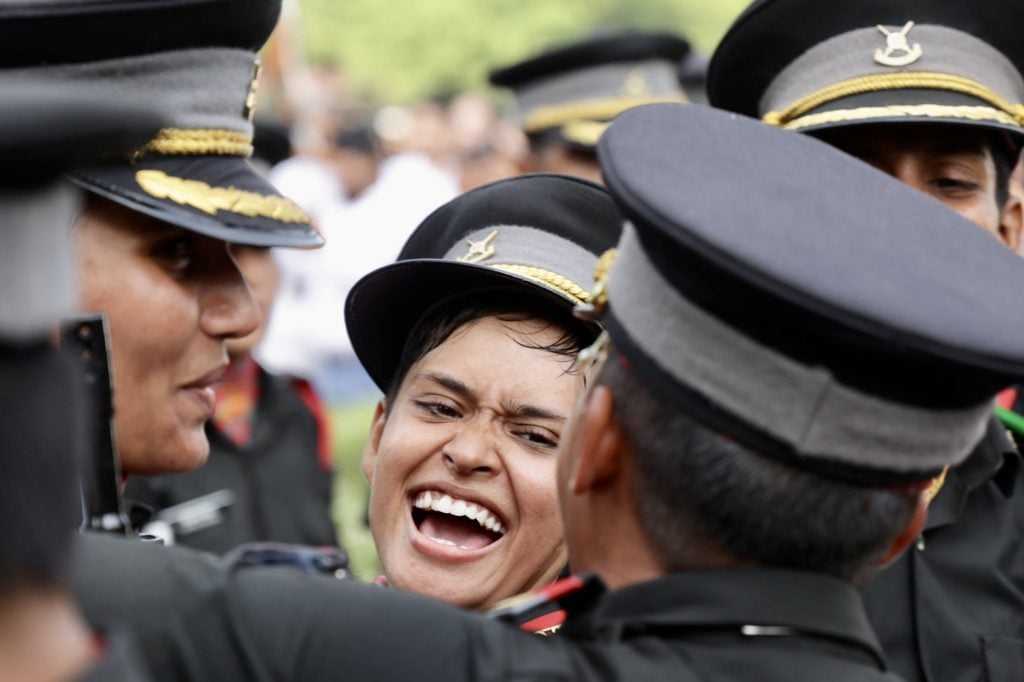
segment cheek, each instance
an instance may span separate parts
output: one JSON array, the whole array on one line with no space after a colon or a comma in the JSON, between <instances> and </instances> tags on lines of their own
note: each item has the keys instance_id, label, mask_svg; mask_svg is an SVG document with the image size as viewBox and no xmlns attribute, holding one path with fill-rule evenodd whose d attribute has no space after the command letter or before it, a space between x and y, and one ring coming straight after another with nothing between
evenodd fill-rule
<instances>
[{"instance_id":1,"label":"cheek","mask_svg":"<svg viewBox=\"0 0 1024 682\"><path fill-rule=\"evenodd\" d=\"M519 466L511 475L513 489L522 518L523 525L544 535L556 535L560 538L562 533L558 503L557 488L558 465L556 456L551 456L539 461L535 459L526 466Z\"/></svg>"}]
</instances>

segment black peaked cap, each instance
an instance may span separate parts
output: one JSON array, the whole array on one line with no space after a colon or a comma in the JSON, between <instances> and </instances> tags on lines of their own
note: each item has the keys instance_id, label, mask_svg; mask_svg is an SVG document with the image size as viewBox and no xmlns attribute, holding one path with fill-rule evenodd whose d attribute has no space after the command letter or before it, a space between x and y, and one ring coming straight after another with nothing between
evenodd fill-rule
<instances>
[{"instance_id":1,"label":"black peaked cap","mask_svg":"<svg viewBox=\"0 0 1024 682\"><path fill-rule=\"evenodd\" d=\"M784 68L809 49L831 37L850 31L878 25L902 26L908 21L915 21L918 25L933 24L955 28L986 42L1004 55L1020 70L1024 67L1024 45L1019 27L1024 26L1024 4L1015 0L980 0L968 2L957 0L836 0L828 3L818 0L755 0L732 25L717 47L709 66L707 88L710 101L713 106L755 117L759 116L759 102L767 87Z\"/></svg>"},{"instance_id":2,"label":"black peaked cap","mask_svg":"<svg viewBox=\"0 0 1024 682\"><path fill-rule=\"evenodd\" d=\"M346 303L346 324L353 347L363 366L381 389L388 390L407 338L425 312L442 300L474 290L506 289L544 297L565 309L568 318L574 305L586 301L593 284L593 271L599 257L617 243L622 227L622 217L608 193L597 184L573 177L537 173L503 180L470 191L434 211L416 229L402 249L397 262L369 273L352 288ZM464 259L475 252L471 242L491 245L490 254L467 263Z\"/></svg>"},{"instance_id":3,"label":"black peaked cap","mask_svg":"<svg viewBox=\"0 0 1024 682\"><path fill-rule=\"evenodd\" d=\"M232 47L255 51L265 43L276 25L281 10L281 1L245 0L8 0L0 4L0 66L8 68L41 64L78 63L192 48L215 47Z\"/></svg>"},{"instance_id":4,"label":"black peaked cap","mask_svg":"<svg viewBox=\"0 0 1024 682\"><path fill-rule=\"evenodd\" d=\"M652 33L630 32L607 36L600 36L562 47L555 48L517 64L493 70L490 75L490 84L502 87L515 87L519 85L581 68L620 62L631 62L647 59L681 60L690 50L689 42L672 33Z\"/></svg>"},{"instance_id":5,"label":"black peaked cap","mask_svg":"<svg viewBox=\"0 0 1024 682\"><path fill-rule=\"evenodd\" d=\"M56 88L42 84L25 83L17 87L8 88L0 100L0 183L6 189L18 188L49 181L66 171L112 151L128 150L149 140L163 124L164 118L160 113L136 104L99 97L84 88Z\"/></svg>"},{"instance_id":6,"label":"black peaked cap","mask_svg":"<svg viewBox=\"0 0 1024 682\"><path fill-rule=\"evenodd\" d=\"M599 157L609 190L633 224L644 258L665 284L637 291L637 269L625 281L616 279L623 248L611 273L608 313L603 318L616 343L647 380L662 386L705 422L763 451L798 460L826 461L846 479L859 477L859 467L830 461L831 452L808 452L772 437L749 425L787 400L774 390L781 375L812 387L807 429L815 425L816 402L842 393L843 400L869 404L862 417L831 416L869 440L884 430L874 424L895 409L910 409L925 423L943 424L961 418L959 451L924 458L919 471L910 463L879 475L882 482L926 477L965 456L982 431L995 393L1024 375L1024 309L1016 302L1024 286L1024 263L998 241L943 205L816 139L783 131L744 117L699 106L662 104L636 108L618 117L599 146ZM705 377L714 386L718 375L734 377L732 397L756 395L755 386L763 388L757 407L723 405L694 387L678 354L682 338L664 338L673 304L682 299L712 320L704 328L725 324L738 348L753 343L787 360L768 363L765 351L752 351ZM617 291L631 295L617 297L652 314L646 323L630 323L637 312L616 307ZM920 441L920 430L903 429L904 442ZM695 328L696 320L682 320L680 329ZM769 365L783 374L758 374Z\"/></svg>"}]
</instances>

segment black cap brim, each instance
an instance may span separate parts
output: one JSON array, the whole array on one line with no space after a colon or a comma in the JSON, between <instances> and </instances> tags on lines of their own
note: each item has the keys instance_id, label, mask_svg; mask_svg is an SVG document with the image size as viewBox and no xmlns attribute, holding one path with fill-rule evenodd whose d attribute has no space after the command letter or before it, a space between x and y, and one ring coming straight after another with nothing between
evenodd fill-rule
<instances>
[{"instance_id":1,"label":"black cap brim","mask_svg":"<svg viewBox=\"0 0 1024 682\"><path fill-rule=\"evenodd\" d=\"M477 291L502 289L532 293L550 300L554 306L564 307L568 316L575 304L564 296L541 285L509 273L482 265L441 260L424 260L398 261L374 271L362 278L350 291L345 308L346 327L355 353L369 375L381 390L386 392L392 383L408 338L416 325L427 311L441 302L453 297Z\"/></svg>"},{"instance_id":2,"label":"black cap brim","mask_svg":"<svg viewBox=\"0 0 1024 682\"><path fill-rule=\"evenodd\" d=\"M302 213L256 172L245 158L225 156L171 156L149 155L134 163L118 162L92 166L76 170L69 177L86 190L167 223L214 238L237 244L266 247L317 247L324 243L323 237L305 221L299 223L297 214L288 220L275 219L266 205L253 207L258 201L238 210L206 209L197 208L198 202L188 200L191 190L169 196L157 196L145 190L138 180L139 171L153 171L164 174L178 187L186 183L199 183L215 191L234 190L270 198L270 203L287 206L289 214Z\"/></svg>"}]
</instances>

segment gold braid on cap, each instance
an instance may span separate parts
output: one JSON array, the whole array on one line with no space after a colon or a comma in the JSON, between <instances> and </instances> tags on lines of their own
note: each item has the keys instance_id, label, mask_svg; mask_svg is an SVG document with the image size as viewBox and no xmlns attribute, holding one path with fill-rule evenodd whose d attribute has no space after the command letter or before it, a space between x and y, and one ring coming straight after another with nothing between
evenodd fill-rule
<instances>
[{"instance_id":1,"label":"gold braid on cap","mask_svg":"<svg viewBox=\"0 0 1024 682\"><path fill-rule=\"evenodd\" d=\"M154 139L140 150L140 156L149 153L168 155L213 155L250 157L253 152L253 141L251 135L238 131L223 129L188 129L166 128L159 131Z\"/></svg>"},{"instance_id":2,"label":"gold braid on cap","mask_svg":"<svg viewBox=\"0 0 1024 682\"><path fill-rule=\"evenodd\" d=\"M574 314L579 318L597 322L607 306L607 289L609 273L617 254L617 249L612 248L605 251L596 263L594 274L595 286L584 301L574 309Z\"/></svg>"},{"instance_id":3,"label":"gold braid on cap","mask_svg":"<svg viewBox=\"0 0 1024 682\"><path fill-rule=\"evenodd\" d=\"M873 118L889 115L899 115L964 118L975 120L993 120L1003 123L1024 127L1024 104L1009 102L987 86L969 78L936 72L904 72L866 75L845 80L822 88L796 101L784 109L765 113L763 121L774 126L796 128L814 124ZM925 104L919 105L865 107L865 112L857 115L858 110L826 112L804 116L815 109L830 102L853 95L902 89L932 89L964 94L989 104L992 108Z\"/></svg>"},{"instance_id":4,"label":"gold braid on cap","mask_svg":"<svg viewBox=\"0 0 1024 682\"><path fill-rule=\"evenodd\" d=\"M589 293L581 287L567 278L552 271L536 267L516 264L491 264L489 267L516 275L539 284L569 298L576 304L586 303L589 298Z\"/></svg>"},{"instance_id":5,"label":"gold braid on cap","mask_svg":"<svg viewBox=\"0 0 1024 682\"><path fill-rule=\"evenodd\" d=\"M627 96L614 98L537 107L525 117L523 128L526 133L534 133L568 123L586 120L591 121L608 121L628 109L647 104L662 103L682 103L686 98L681 94L658 96Z\"/></svg>"}]
</instances>

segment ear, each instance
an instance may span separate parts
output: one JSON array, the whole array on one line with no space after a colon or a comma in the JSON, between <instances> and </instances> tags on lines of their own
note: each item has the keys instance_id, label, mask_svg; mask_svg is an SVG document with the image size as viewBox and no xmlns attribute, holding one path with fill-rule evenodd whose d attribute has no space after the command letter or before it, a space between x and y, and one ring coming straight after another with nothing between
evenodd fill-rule
<instances>
[{"instance_id":1,"label":"ear","mask_svg":"<svg viewBox=\"0 0 1024 682\"><path fill-rule=\"evenodd\" d=\"M607 386L598 385L588 394L578 419L577 436L574 440L575 451L569 481L569 490L572 494L579 495L606 487L618 476L621 466L622 449L625 444L624 435L614 413L614 395Z\"/></svg>"},{"instance_id":2,"label":"ear","mask_svg":"<svg viewBox=\"0 0 1024 682\"><path fill-rule=\"evenodd\" d=\"M1001 240L1014 252L1021 253L1021 233L1024 228L1024 204L1020 198L1011 195L1004 207L1001 215L999 233Z\"/></svg>"},{"instance_id":3,"label":"ear","mask_svg":"<svg viewBox=\"0 0 1024 682\"><path fill-rule=\"evenodd\" d=\"M361 462L364 476L368 484L372 485L373 475L379 447L386 419L386 403L383 397L376 406L368 438L361 453Z\"/></svg>"},{"instance_id":4,"label":"ear","mask_svg":"<svg viewBox=\"0 0 1024 682\"><path fill-rule=\"evenodd\" d=\"M928 502L925 495L922 491L918 497L918 502L913 516L907 525L893 541L879 565L884 568L894 561L921 535L927 516Z\"/></svg>"}]
</instances>

